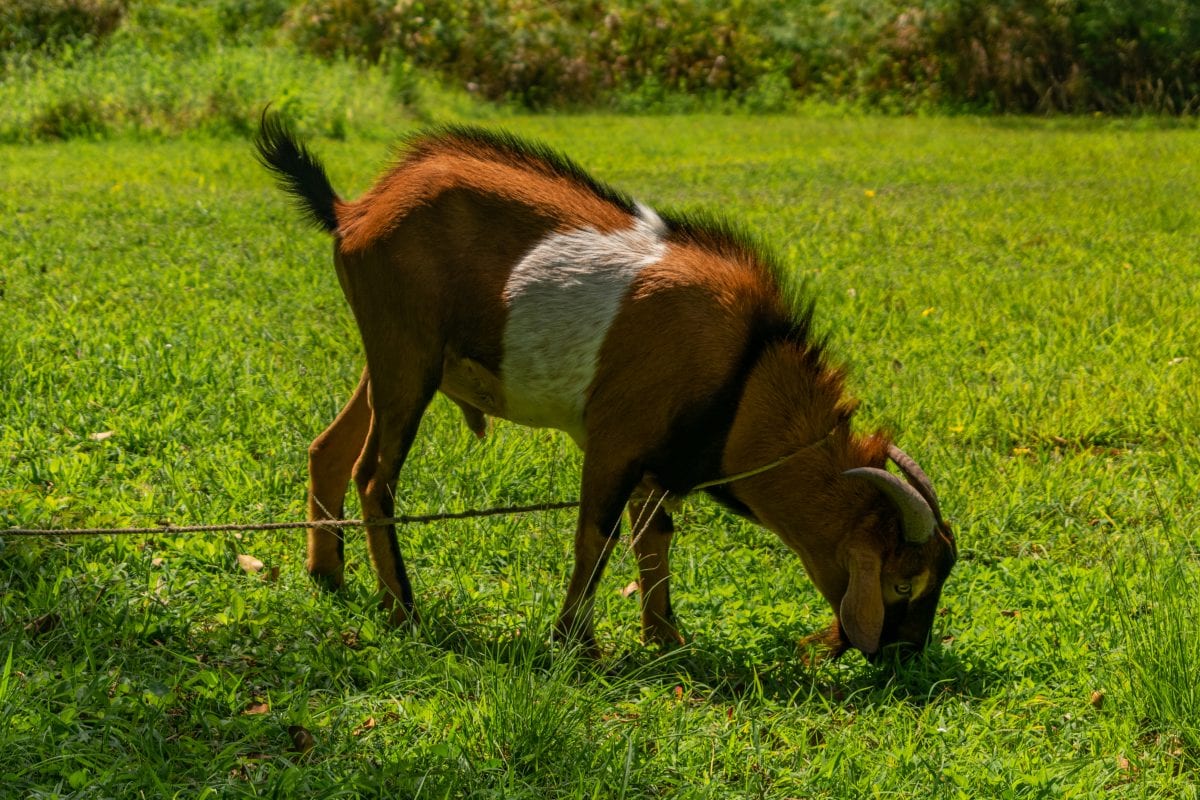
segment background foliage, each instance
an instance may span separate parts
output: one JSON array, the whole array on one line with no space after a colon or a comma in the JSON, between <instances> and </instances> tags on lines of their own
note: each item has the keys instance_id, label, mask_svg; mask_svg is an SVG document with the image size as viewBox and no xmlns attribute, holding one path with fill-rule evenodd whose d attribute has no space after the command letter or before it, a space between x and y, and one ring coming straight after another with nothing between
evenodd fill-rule
<instances>
[{"instance_id":1,"label":"background foliage","mask_svg":"<svg viewBox=\"0 0 1200 800\"><path fill-rule=\"evenodd\" d=\"M374 62L387 56L404 58L473 85L484 97L514 99L528 107L585 105L623 95L669 91L743 97L751 106L780 103L783 96L815 96L906 110L925 104L993 111L1193 111L1200 95L1200 7L1188 0L1154 0L1133 4L1118 0L839 0L794 2L684 0L542 3L531 0L343 0L333 3L308 1L289 19L293 39L317 53L353 55Z\"/></svg>"},{"instance_id":2,"label":"background foliage","mask_svg":"<svg viewBox=\"0 0 1200 800\"><path fill-rule=\"evenodd\" d=\"M1200 104L1200 5L1187 0L830 0L783 3L772 0L615 0L571 0L550 4L527 0L306 0L297 4L276 0L17 0L0 6L0 140L100 135L117 128L160 134L195 128L244 131L266 99L282 95L304 127L343 136L348 123L387 128L398 104L421 117L471 105L471 98L528 109L609 108L626 111L724 109L783 111L812 101L904 113L929 108L949 111L1194 114ZM317 59L337 65L322 70Z\"/></svg>"}]
</instances>

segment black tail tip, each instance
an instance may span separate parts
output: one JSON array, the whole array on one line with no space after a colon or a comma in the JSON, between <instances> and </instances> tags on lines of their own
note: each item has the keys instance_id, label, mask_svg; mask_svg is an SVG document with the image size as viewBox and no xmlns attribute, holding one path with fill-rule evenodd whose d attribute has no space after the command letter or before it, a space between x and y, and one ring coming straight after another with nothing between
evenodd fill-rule
<instances>
[{"instance_id":1,"label":"black tail tip","mask_svg":"<svg viewBox=\"0 0 1200 800\"><path fill-rule=\"evenodd\" d=\"M301 143L280 112L271 110L269 103L263 110L258 131L253 140L258 161L274 175L279 186L296 200L298 206L311 223L330 233L335 232L338 227L335 209L338 198L319 159Z\"/></svg>"}]
</instances>

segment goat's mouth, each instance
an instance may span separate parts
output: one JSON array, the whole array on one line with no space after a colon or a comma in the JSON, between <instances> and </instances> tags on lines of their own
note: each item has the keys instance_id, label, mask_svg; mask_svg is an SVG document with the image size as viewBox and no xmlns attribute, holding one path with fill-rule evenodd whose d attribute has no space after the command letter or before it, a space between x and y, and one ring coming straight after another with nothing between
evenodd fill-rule
<instances>
[{"instance_id":1,"label":"goat's mouth","mask_svg":"<svg viewBox=\"0 0 1200 800\"><path fill-rule=\"evenodd\" d=\"M801 658L806 664L815 664L827 660L835 660L854 647L842 629L839 621L836 616L826 628L803 637L799 643Z\"/></svg>"},{"instance_id":2,"label":"goat's mouth","mask_svg":"<svg viewBox=\"0 0 1200 800\"><path fill-rule=\"evenodd\" d=\"M940 586L911 602L888 606L885 610L884 626L878 653L867 658L873 665L881 660L886 662L895 661L902 663L913 660L925 650L931 639L933 626L940 599Z\"/></svg>"},{"instance_id":3,"label":"goat's mouth","mask_svg":"<svg viewBox=\"0 0 1200 800\"><path fill-rule=\"evenodd\" d=\"M923 648L910 642L896 642L884 646L874 653L863 655L869 663L874 666L887 663L893 660L903 663L910 661L920 653Z\"/></svg>"}]
</instances>

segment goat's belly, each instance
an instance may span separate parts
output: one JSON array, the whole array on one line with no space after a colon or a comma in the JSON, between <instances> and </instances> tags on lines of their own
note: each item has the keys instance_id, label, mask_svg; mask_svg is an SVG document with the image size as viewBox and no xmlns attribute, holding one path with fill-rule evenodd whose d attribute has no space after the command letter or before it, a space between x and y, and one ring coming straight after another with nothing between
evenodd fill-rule
<instances>
[{"instance_id":1,"label":"goat's belly","mask_svg":"<svg viewBox=\"0 0 1200 800\"><path fill-rule=\"evenodd\" d=\"M581 369L553 376L520 374L507 381L471 359L446 356L440 390L454 400L477 409L487 415L534 427L547 427L566 431L582 447L584 441L583 410L584 391L577 390L583 380ZM590 373L582 387L585 391L590 379ZM574 380L569 376L574 371Z\"/></svg>"},{"instance_id":2,"label":"goat's belly","mask_svg":"<svg viewBox=\"0 0 1200 800\"><path fill-rule=\"evenodd\" d=\"M595 371L594 364L581 359L568 362L560 362L561 369L542 369L548 362L505 364L509 369L503 369L503 379L505 406L502 417L520 424L536 427L548 427L565 431L582 446L585 438L584 421L584 408L587 390Z\"/></svg>"},{"instance_id":3,"label":"goat's belly","mask_svg":"<svg viewBox=\"0 0 1200 800\"><path fill-rule=\"evenodd\" d=\"M599 352L616 311L620 295L613 299L617 302L606 302L605 290L624 289L627 283L611 271L597 272L582 277L591 279L565 284L554 281L552 276L535 276L510 295L509 315L504 335L500 374L505 400L505 418L523 424L564 430L582 444L584 434L584 411L588 390L595 376Z\"/></svg>"}]
</instances>

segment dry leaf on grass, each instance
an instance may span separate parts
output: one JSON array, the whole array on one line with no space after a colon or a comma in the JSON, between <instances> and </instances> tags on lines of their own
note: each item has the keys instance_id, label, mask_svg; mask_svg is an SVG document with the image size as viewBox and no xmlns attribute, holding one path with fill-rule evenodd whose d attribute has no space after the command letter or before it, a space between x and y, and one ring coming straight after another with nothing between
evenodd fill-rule
<instances>
[{"instance_id":1,"label":"dry leaf on grass","mask_svg":"<svg viewBox=\"0 0 1200 800\"><path fill-rule=\"evenodd\" d=\"M1117 766L1120 783L1129 783L1133 781L1138 777L1139 769L1137 765L1132 763L1125 755L1122 754L1117 756Z\"/></svg>"},{"instance_id":2,"label":"dry leaf on grass","mask_svg":"<svg viewBox=\"0 0 1200 800\"><path fill-rule=\"evenodd\" d=\"M238 554L237 559L239 567L244 571L251 574L260 572L264 566L262 561L250 555L244 554Z\"/></svg>"}]
</instances>

